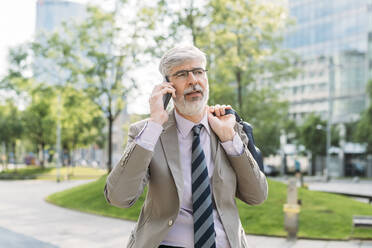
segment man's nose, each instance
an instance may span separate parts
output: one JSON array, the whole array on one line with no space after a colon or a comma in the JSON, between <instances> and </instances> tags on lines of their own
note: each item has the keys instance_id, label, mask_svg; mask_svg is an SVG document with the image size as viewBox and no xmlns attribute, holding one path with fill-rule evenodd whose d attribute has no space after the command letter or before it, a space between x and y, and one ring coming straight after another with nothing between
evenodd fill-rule
<instances>
[{"instance_id":1,"label":"man's nose","mask_svg":"<svg viewBox=\"0 0 372 248\"><path fill-rule=\"evenodd\" d=\"M196 84L198 81L196 77L193 73L194 72L189 71L188 74L188 81L192 84Z\"/></svg>"}]
</instances>

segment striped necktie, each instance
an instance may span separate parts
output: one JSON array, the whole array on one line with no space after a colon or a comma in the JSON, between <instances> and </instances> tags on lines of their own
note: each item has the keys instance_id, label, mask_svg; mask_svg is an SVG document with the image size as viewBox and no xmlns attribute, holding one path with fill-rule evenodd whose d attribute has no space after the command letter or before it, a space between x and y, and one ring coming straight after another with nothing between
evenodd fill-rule
<instances>
[{"instance_id":1,"label":"striped necktie","mask_svg":"<svg viewBox=\"0 0 372 248\"><path fill-rule=\"evenodd\" d=\"M213 218L213 214L212 197L205 156L200 143L200 131L202 127L202 123L193 127L194 137L193 135L192 152L192 197L193 207L194 229L194 248L215 248L215 234Z\"/></svg>"}]
</instances>

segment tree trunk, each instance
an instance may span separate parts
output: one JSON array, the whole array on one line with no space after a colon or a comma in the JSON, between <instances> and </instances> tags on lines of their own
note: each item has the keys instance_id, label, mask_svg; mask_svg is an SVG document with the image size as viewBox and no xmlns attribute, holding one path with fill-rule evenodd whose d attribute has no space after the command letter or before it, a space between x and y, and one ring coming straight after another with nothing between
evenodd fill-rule
<instances>
[{"instance_id":1,"label":"tree trunk","mask_svg":"<svg viewBox=\"0 0 372 248\"><path fill-rule=\"evenodd\" d=\"M70 166L71 164L71 150L67 148L66 149L66 157L67 159L66 166Z\"/></svg>"},{"instance_id":2,"label":"tree trunk","mask_svg":"<svg viewBox=\"0 0 372 248\"><path fill-rule=\"evenodd\" d=\"M42 152L41 156L42 154L41 159L41 163L40 164L43 169L45 168L44 164L45 160L45 156L44 151L45 147L45 143L41 143L41 154Z\"/></svg>"},{"instance_id":3,"label":"tree trunk","mask_svg":"<svg viewBox=\"0 0 372 248\"><path fill-rule=\"evenodd\" d=\"M6 170L7 170L8 166L7 159L8 161L7 154L7 146L3 141L2 145L3 149L2 148L3 152L3 153L1 157L2 162L3 166L3 169Z\"/></svg>"},{"instance_id":4,"label":"tree trunk","mask_svg":"<svg viewBox=\"0 0 372 248\"><path fill-rule=\"evenodd\" d=\"M35 152L36 156L35 154L35 164L33 165L39 165L40 157L40 152L39 154L40 146L38 143L36 146L35 144L35 150L36 148ZM31 163L32 165L32 162Z\"/></svg>"},{"instance_id":5,"label":"tree trunk","mask_svg":"<svg viewBox=\"0 0 372 248\"><path fill-rule=\"evenodd\" d=\"M193 41L194 46L198 47L196 46L198 45L197 42L196 37L197 35L195 29L194 23L195 19L194 21L194 16L192 15L193 5L193 1L190 1L190 4L188 16L186 17L188 22L189 28L190 28Z\"/></svg>"},{"instance_id":6,"label":"tree trunk","mask_svg":"<svg viewBox=\"0 0 372 248\"><path fill-rule=\"evenodd\" d=\"M107 165L108 173L110 173L112 169L112 131L113 119L110 112L108 119L108 130L109 128L108 137L108 158Z\"/></svg>"},{"instance_id":7,"label":"tree trunk","mask_svg":"<svg viewBox=\"0 0 372 248\"><path fill-rule=\"evenodd\" d=\"M315 176L316 172L316 157L318 156L314 155L313 154L311 161L312 166L311 171L312 176Z\"/></svg>"},{"instance_id":8,"label":"tree trunk","mask_svg":"<svg viewBox=\"0 0 372 248\"><path fill-rule=\"evenodd\" d=\"M16 148L16 144L14 140L12 143L12 145L13 159L15 171L17 171L17 163Z\"/></svg>"}]
</instances>

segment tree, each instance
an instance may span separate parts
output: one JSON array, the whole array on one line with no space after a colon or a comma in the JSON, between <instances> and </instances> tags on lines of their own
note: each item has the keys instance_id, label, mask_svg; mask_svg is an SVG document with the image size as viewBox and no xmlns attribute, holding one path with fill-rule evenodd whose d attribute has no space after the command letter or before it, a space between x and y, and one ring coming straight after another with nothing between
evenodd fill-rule
<instances>
[{"instance_id":1,"label":"tree","mask_svg":"<svg viewBox=\"0 0 372 248\"><path fill-rule=\"evenodd\" d=\"M315 162L317 156L326 156L326 131L327 121L322 120L321 117L315 114L309 114L304 122L299 128L299 142L304 145L307 150L311 152L312 156L312 162L313 174L315 171ZM331 130L331 145L338 146L339 142L339 133L336 127L332 125Z\"/></svg>"},{"instance_id":2,"label":"tree","mask_svg":"<svg viewBox=\"0 0 372 248\"><path fill-rule=\"evenodd\" d=\"M63 98L62 125L62 148L67 151L71 158L71 151L72 151L80 147L84 147L90 144L98 143L99 138L103 135L102 131L104 127L104 119L100 110L82 90L77 90L70 86L63 89Z\"/></svg>"},{"instance_id":3,"label":"tree","mask_svg":"<svg viewBox=\"0 0 372 248\"><path fill-rule=\"evenodd\" d=\"M13 91L19 94L30 86L29 68L29 48L27 44L23 44L9 50L8 54L9 68L6 74L0 81L0 89L8 91Z\"/></svg>"},{"instance_id":4,"label":"tree","mask_svg":"<svg viewBox=\"0 0 372 248\"><path fill-rule=\"evenodd\" d=\"M56 59L62 63L57 64L66 74L70 76L69 81L77 88L82 89L91 100L94 103L98 106L104 115L107 121L108 133L107 139L108 147L108 157L107 166L109 173L112 168L112 127L115 120L125 107L125 100L131 89L135 87L135 82L126 74L137 62L138 44L137 39L141 39L135 30L127 29L123 31L116 22L115 12L105 12L96 7L88 7L87 11L88 15L84 22L77 24L66 24L64 30L64 35L57 33L52 35L48 42L36 44L37 46L42 47L46 55L50 54L56 45L59 49L60 53L53 53ZM44 44L53 45L48 48ZM54 42L49 42L52 38Z\"/></svg>"},{"instance_id":5,"label":"tree","mask_svg":"<svg viewBox=\"0 0 372 248\"><path fill-rule=\"evenodd\" d=\"M208 41L213 41L214 65L217 70L216 79L233 83L236 93L237 108L241 112L245 112L245 108L246 102L242 100L251 92L263 88L262 81L268 77L274 82L280 78L287 77L293 75L290 64L293 54L283 49L280 49L282 38L281 34L288 25L288 19L284 8L269 2L249 1L241 0L237 1L221 0L212 0L210 3L213 9L212 14L212 21L208 26L206 34L208 34L206 46L208 48Z\"/></svg>"},{"instance_id":6,"label":"tree","mask_svg":"<svg viewBox=\"0 0 372 248\"><path fill-rule=\"evenodd\" d=\"M370 80L367 85L367 92L369 99L370 104L366 110L365 110L361 113L361 117L356 126L356 129L353 135L354 139L359 142L368 144L367 145L367 152L368 154L372 154L372 80Z\"/></svg>"},{"instance_id":7,"label":"tree","mask_svg":"<svg viewBox=\"0 0 372 248\"><path fill-rule=\"evenodd\" d=\"M255 141L265 157L271 154L276 154L280 146L280 138L281 130L286 129L290 121L287 119L288 113L288 103L284 101L280 101L277 92L267 88L265 89L258 90L247 95L245 102L246 102L246 109L243 113L245 117L244 118L252 124L254 128L254 135Z\"/></svg>"},{"instance_id":8,"label":"tree","mask_svg":"<svg viewBox=\"0 0 372 248\"><path fill-rule=\"evenodd\" d=\"M11 100L7 100L5 105L0 105L0 144L4 143L6 149L12 152L14 161L17 162L16 151L16 141L20 139L22 135L23 131L23 127L21 119L21 113Z\"/></svg>"},{"instance_id":9,"label":"tree","mask_svg":"<svg viewBox=\"0 0 372 248\"><path fill-rule=\"evenodd\" d=\"M97 8L90 7L88 10L89 15L85 22L75 27L77 32L73 37L74 42L80 49L79 60L74 61L78 63L80 70L75 73L83 79L85 84L84 88L90 98L99 107L106 117L108 130L108 155L107 168L110 173L112 166L112 129L113 123L125 106L125 99L131 89L135 86L134 81L127 79L127 83L124 85L124 73L130 70L136 61L136 57L135 41L135 37L126 37L126 40L117 40L121 31L116 22L114 13L106 13Z\"/></svg>"},{"instance_id":10,"label":"tree","mask_svg":"<svg viewBox=\"0 0 372 248\"><path fill-rule=\"evenodd\" d=\"M10 49L9 49L7 58L9 62L9 67L7 72L4 77L0 79L0 90L6 93L4 95L5 105L0 106L0 143L4 143L7 150L12 152L14 161L17 161L16 142L22 138L24 128L22 120L22 114L17 106L24 96L24 90L30 86L30 79L27 75L28 71L28 65L27 61L28 53L28 49L27 45L18 45L20 46ZM11 96L15 94L15 98Z\"/></svg>"},{"instance_id":11,"label":"tree","mask_svg":"<svg viewBox=\"0 0 372 248\"><path fill-rule=\"evenodd\" d=\"M322 120L320 116L314 114L310 114L304 121L304 122L299 128L300 132L300 136L299 138L300 142L304 145L307 150L311 151L313 157L320 155L324 156L326 148L326 134L325 130L327 123L326 121Z\"/></svg>"},{"instance_id":12,"label":"tree","mask_svg":"<svg viewBox=\"0 0 372 248\"><path fill-rule=\"evenodd\" d=\"M45 156L45 151L47 147L51 147L55 145L56 131L56 117L55 108L52 107L56 105L56 99L54 90L50 87L41 84L36 86L31 92L31 101L25 110L23 114L23 119L25 130L24 134L36 147L37 152L41 151L40 165L44 168Z\"/></svg>"}]
</instances>

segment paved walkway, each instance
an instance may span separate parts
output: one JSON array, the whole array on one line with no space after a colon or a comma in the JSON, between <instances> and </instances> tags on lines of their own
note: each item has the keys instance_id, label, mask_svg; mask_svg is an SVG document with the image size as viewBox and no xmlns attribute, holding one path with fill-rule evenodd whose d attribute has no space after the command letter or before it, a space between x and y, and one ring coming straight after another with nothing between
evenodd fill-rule
<instances>
[{"instance_id":1,"label":"paved walkway","mask_svg":"<svg viewBox=\"0 0 372 248\"><path fill-rule=\"evenodd\" d=\"M0 181L0 247L13 248L47 248L66 247L70 248L123 247L128 239L130 231L134 227L134 222L126 221L83 213L62 208L47 203L43 200L49 194L69 188L80 184L87 181L75 181L58 183L50 181L33 180L31 181ZM372 241L334 241L298 240L295 242L289 242L283 238L278 238L248 235L248 241L252 248L319 248L343 248L368 247L372 248Z\"/></svg>"},{"instance_id":2,"label":"paved walkway","mask_svg":"<svg viewBox=\"0 0 372 248\"><path fill-rule=\"evenodd\" d=\"M44 198L50 194L59 191L75 186L85 181L76 181L57 183L52 181L34 180L28 181L0 181L0 247L13 248L46 247L77 247L81 248L90 247L124 247L134 223L110 218L87 214L58 207L45 202Z\"/></svg>"}]
</instances>

